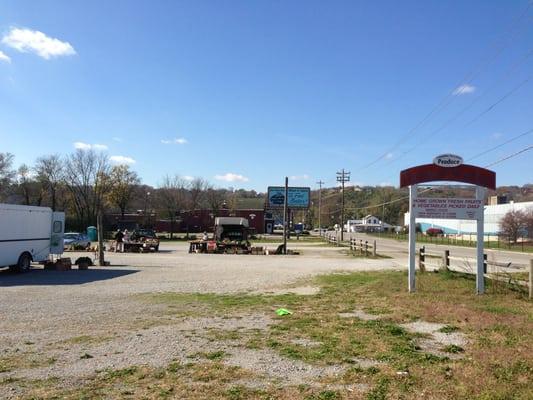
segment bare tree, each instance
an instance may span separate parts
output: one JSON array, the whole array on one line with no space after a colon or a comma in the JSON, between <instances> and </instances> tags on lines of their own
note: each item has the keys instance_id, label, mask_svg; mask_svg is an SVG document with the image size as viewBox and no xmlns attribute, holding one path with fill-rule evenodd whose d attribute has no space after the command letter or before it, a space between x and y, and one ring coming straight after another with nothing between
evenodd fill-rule
<instances>
[{"instance_id":1,"label":"bare tree","mask_svg":"<svg viewBox=\"0 0 533 400\"><path fill-rule=\"evenodd\" d=\"M186 203L186 185L184 180L177 175L171 176L168 175L164 177L163 182L157 192L160 206L165 212L170 222L170 238L173 238L173 234L176 220L178 214L184 207Z\"/></svg>"},{"instance_id":2,"label":"bare tree","mask_svg":"<svg viewBox=\"0 0 533 400\"><path fill-rule=\"evenodd\" d=\"M507 237L510 242L516 242L519 236L521 231L525 228L525 213L519 210L514 210L508 212L504 215L500 221L500 229L503 234Z\"/></svg>"},{"instance_id":3,"label":"bare tree","mask_svg":"<svg viewBox=\"0 0 533 400\"><path fill-rule=\"evenodd\" d=\"M123 222L126 209L132 200L133 195L136 188L140 183L140 179L136 172L131 170L128 165L116 165L111 169L110 178L111 188L109 192L109 199L111 203L119 208L121 213L121 219Z\"/></svg>"},{"instance_id":4,"label":"bare tree","mask_svg":"<svg viewBox=\"0 0 533 400\"><path fill-rule=\"evenodd\" d=\"M208 185L207 182L200 178L195 178L190 182L189 186L190 202L190 207L192 211L200 207L202 202L204 199L205 191Z\"/></svg>"},{"instance_id":5,"label":"bare tree","mask_svg":"<svg viewBox=\"0 0 533 400\"><path fill-rule=\"evenodd\" d=\"M0 199L7 188L11 183L15 175L14 171L12 169L12 164L14 156L10 153L0 153Z\"/></svg>"},{"instance_id":6,"label":"bare tree","mask_svg":"<svg viewBox=\"0 0 533 400\"><path fill-rule=\"evenodd\" d=\"M57 209L57 197L58 191L63 181L63 164L59 155L51 155L38 158L36 162L35 169L37 176L37 180L39 180L43 186L49 193L52 211Z\"/></svg>"},{"instance_id":7,"label":"bare tree","mask_svg":"<svg viewBox=\"0 0 533 400\"><path fill-rule=\"evenodd\" d=\"M23 198L23 204L28 205L35 205L40 206L42 202L43 196L43 188L39 181L35 180L32 171L28 165L22 163L17 171L17 188Z\"/></svg>"},{"instance_id":8,"label":"bare tree","mask_svg":"<svg viewBox=\"0 0 533 400\"><path fill-rule=\"evenodd\" d=\"M208 205L211 211L216 215L218 215L218 213L222 207L224 203L225 199L225 195L223 191L216 189L209 185L206 190L205 194L205 198Z\"/></svg>"},{"instance_id":9,"label":"bare tree","mask_svg":"<svg viewBox=\"0 0 533 400\"><path fill-rule=\"evenodd\" d=\"M109 176L110 166L107 156L103 153L97 153L92 150L78 150L67 158L64 175L65 181L71 195L74 206L80 225L90 225L95 223L97 215L103 208L104 202L104 197L110 186L110 181Z\"/></svg>"},{"instance_id":10,"label":"bare tree","mask_svg":"<svg viewBox=\"0 0 533 400\"><path fill-rule=\"evenodd\" d=\"M17 171L17 183L22 195L24 199L24 205L30 205L30 191L29 186L30 178L29 176L30 172L29 167L25 164L21 164Z\"/></svg>"}]
</instances>

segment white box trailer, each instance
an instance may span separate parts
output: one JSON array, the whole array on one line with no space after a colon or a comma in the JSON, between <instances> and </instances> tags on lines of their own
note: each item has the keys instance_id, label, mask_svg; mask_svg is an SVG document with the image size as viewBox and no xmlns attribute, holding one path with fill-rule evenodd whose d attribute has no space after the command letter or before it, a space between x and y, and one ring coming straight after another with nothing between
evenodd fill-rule
<instances>
[{"instance_id":1,"label":"white box trailer","mask_svg":"<svg viewBox=\"0 0 533 400\"><path fill-rule=\"evenodd\" d=\"M61 212L54 212L48 207L25 206L6 204L0 204L0 267L9 267L24 272L30 269L32 262L42 262L48 260L51 254L59 255L63 253L63 241L65 214Z\"/></svg>"}]
</instances>

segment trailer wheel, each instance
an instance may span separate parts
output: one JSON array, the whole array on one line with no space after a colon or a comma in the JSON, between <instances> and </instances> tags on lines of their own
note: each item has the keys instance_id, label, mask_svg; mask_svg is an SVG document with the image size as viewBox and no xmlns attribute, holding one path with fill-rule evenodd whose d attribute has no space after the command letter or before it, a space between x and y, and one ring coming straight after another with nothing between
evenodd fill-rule
<instances>
[{"instance_id":1,"label":"trailer wheel","mask_svg":"<svg viewBox=\"0 0 533 400\"><path fill-rule=\"evenodd\" d=\"M29 253L25 252L20 256L17 264L15 268L16 272L26 272L30 270L31 266L31 260L32 262L31 256Z\"/></svg>"}]
</instances>

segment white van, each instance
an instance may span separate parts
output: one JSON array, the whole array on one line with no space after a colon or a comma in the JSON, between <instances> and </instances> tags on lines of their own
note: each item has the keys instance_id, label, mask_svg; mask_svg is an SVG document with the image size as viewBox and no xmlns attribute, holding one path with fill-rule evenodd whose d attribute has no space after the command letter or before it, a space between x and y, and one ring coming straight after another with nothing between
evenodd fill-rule
<instances>
[{"instance_id":1,"label":"white van","mask_svg":"<svg viewBox=\"0 0 533 400\"><path fill-rule=\"evenodd\" d=\"M25 206L6 204L0 204L0 267L8 267L22 272L29 271L32 262L42 262L48 260L51 254L63 254L63 241L65 214L61 212L54 212L48 207Z\"/></svg>"}]
</instances>

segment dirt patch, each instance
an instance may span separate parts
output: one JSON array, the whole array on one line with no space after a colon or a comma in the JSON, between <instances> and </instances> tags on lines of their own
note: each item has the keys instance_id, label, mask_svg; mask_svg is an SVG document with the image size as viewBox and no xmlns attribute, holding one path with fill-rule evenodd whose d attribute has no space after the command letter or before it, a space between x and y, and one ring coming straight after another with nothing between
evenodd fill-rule
<instances>
[{"instance_id":1,"label":"dirt patch","mask_svg":"<svg viewBox=\"0 0 533 400\"><path fill-rule=\"evenodd\" d=\"M267 328L272 322L268 316L260 315L246 315L241 317L227 318L218 317L208 318L189 318L172 325L159 326L148 329L136 331L102 343L92 342L72 343L68 346L56 347L49 349L42 349L41 356L55 360L54 364L42 367L19 369L15 372L1 373L0 377L11 377L33 379L45 379L51 377L79 378L89 376L100 370L111 369L120 369L135 365L147 365L157 367L165 366L173 361L187 362L200 358L197 354L216 351L227 352L233 349L235 345L227 341L214 342L207 337L207 333L212 329L229 331L240 330L262 330Z\"/></svg>"},{"instance_id":2,"label":"dirt patch","mask_svg":"<svg viewBox=\"0 0 533 400\"><path fill-rule=\"evenodd\" d=\"M287 359L270 350L241 349L237 349L224 360L227 365L238 366L270 378L275 379L280 383L287 385L307 384L314 380L325 378L338 377L346 368L340 365L324 366L315 366L296 360Z\"/></svg>"},{"instance_id":3,"label":"dirt patch","mask_svg":"<svg viewBox=\"0 0 533 400\"><path fill-rule=\"evenodd\" d=\"M373 367L377 367L384 364L384 363L373 359L363 358L354 358L350 360L352 362L358 366L365 369Z\"/></svg>"},{"instance_id":4,"label":"dirt patch","mask_svg":"<svg viewBox=\"0 0 533 400\"><path fill-rule=\"evenodd\" d=\"M358 318L366 321L377 320L381 318L380 316L372 314L370 314L362 310L356 310L352 312L339 313L338 316L341 318Z\"/></svg>"},{"instance_id":5,"label":"dirt patch","mask_svg":"<svg viewBox=\"0 0 533 400\"><path fill-rule=\"evenodd\" d=\"M468 344L468 340L464 334L460 332L440 332L446 325L438 323L433 323L422 321L417 321L399 325L408 331L408 332L428 335L428 337L416 339L416 343L422 351L442 357L448 357L454 359L458 359L463 357L462 353L464 350L463 348Z\"/></svg>"},{"instance_id":6,"label":"dirt patch","mask_svg":"<svg viewBox=\"0 0 533 400\"><path fill-rule=\"evenodd\" d=\"M309 339L301 338L297 338L299 339L294 339L290 341L293 344L298 345L304 347L312 348L313 347L317 347L321 345L322 343L317 341L313 341Z\"/></svg>"}]
</instances>

